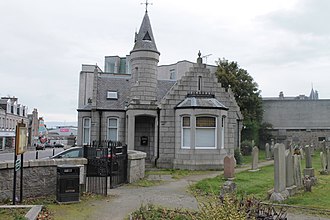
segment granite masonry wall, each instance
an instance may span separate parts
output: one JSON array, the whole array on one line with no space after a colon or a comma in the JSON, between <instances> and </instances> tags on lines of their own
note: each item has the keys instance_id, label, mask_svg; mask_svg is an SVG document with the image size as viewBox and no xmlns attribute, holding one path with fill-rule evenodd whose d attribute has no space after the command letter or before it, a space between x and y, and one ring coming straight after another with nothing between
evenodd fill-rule
<instances>
[{"instance_id":1,"label":"granite masonry wall","mask_svg":"<svg viewBox=\"0 0 330 220\"><path fill-rule=\"evenodd\" d=\"M83 186L84 182L85 165L87 164L87 159L81 158L77 158L73 159L32 160L24 161L23 176L23 198L46 196L51 195L55 195L56 191L57 175L57 166L65 164L74 165L79 165L81 174L80 183ZM0 162L0 200L10 199L12 198L13 188L14 165L13 162ZM19 195L20 189L20 170L17 173L17 178L16 195Z\"/></svg>"},{"instance_id":2,"label":"granite masonry wall","mask_svg":"<svg viewBox=\"0 0 330 220\"><path fill-rule=\"evenodd\" d=\"M85 191L87 158L67 158L65 159L30 160L24 162L23 175L23 198L39 197L43 196L56 195L57 173L57 165L78 165L80 168L80 192ZM130 150L128 153L128 158L127 179L129 183L131 183L143 178L145 174L145 163L146 153L137 151ZM13 182L14 166L13 162L0 162L0 201L8 199L12 199L13 191ZM19 198L20 186L20 170L17 173L17 179L16 194Z\"/></svg>"}]
</instances>

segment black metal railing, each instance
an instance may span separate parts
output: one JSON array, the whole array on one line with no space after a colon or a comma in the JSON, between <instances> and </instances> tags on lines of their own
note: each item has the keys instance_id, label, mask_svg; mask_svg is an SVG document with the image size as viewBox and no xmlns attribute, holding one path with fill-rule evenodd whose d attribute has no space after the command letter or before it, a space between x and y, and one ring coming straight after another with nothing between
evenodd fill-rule
<instances>
[{"instance_id":1,"label":"black metal railing","mask_svg":"<svg viewBox=\"0 0 330 220\"><path fill-rule=\"evenodd\" d=\"M88 161L86 174L87 178L87 191L98 194L102 194L106 195L108 187L110 188L114 188L123 184L127 182L127 165L128 161L127 156L127 145L123 145L119 142L107 141L98 142L94 141L91 145L84 146L84 156Z\"/></svg>"}]
</instances>

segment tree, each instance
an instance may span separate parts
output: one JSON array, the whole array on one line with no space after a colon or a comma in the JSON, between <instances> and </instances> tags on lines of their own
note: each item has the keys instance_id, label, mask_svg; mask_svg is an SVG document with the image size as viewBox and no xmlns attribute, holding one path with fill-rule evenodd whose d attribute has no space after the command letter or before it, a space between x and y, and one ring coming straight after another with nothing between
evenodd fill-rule
<instances>
[{"instance_id":1,"label":"tree","mask_svg":"<svg viewBox=\"0 0 330 220\"><path fill-rule=\"evenodd\" d=\"M253 79L247 71L239 67L238 63L232 61L230 62L224 58L223 58L216 62L218 66L216 73L219 81L225 89L231 88L234 94L236 101L239 106L244 118L243 124L244 128L242 132L242 140L253 140L257 143L259 143L259 130L261 127L263 113L262 102L258 85Z\"/></svg>"}]
</instances>

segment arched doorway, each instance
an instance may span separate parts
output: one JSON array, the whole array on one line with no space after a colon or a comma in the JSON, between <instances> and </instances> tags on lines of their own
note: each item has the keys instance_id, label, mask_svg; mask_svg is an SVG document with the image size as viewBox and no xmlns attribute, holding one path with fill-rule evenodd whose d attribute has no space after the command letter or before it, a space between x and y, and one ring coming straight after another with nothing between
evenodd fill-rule
<instances>
[{"instance_id":1,"label":"arched doorway","mask_svg":"<svg viewBox=\"0 0 330 220\"><path fill-rule=\"evenodd\" d=\"M145 152L147 155L146 160L151 161L155 158L155 144L156 146L155 139L155 117L153 116L148 116L144 115L142 116L136 116L135 121L135 129L134 148L135 150Z\"/></svg>"}]
</instances>

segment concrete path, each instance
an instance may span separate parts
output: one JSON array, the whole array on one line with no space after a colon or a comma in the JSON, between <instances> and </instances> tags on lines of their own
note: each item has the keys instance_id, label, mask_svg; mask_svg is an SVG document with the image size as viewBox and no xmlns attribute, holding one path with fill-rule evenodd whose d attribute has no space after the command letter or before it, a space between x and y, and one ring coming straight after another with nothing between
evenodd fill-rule
<instances>
[{"instance_id":1,"label":"concrete path","mask_svg":"<svg viewBox=\"0 0 330 220\"><path fill-rule=\"evenodd\" d=\"M200 180L207 178L212 178L223 173L220 171L206 171L205 174L187 176L179 180L171 180L161 185L149 187L135 187L127 185L114 189L109 190L110 199L106 201L96 201L91 205L95 206L95 213L91 214L98 220L122 220L130 213L138 209L141 205L150 203L167 207L175 208L196 209L198 208L198 204L195 198L187 192L187 187L192 184ZM288 220L328 220L325 218L321 218L313 216L308 216L297 214L288 214ZM274 161L267 161L259 164L260 167L272 164ZM236 169L236 173L245 170L250 169L250 166Z\"/></svg>"}]
</instances>

